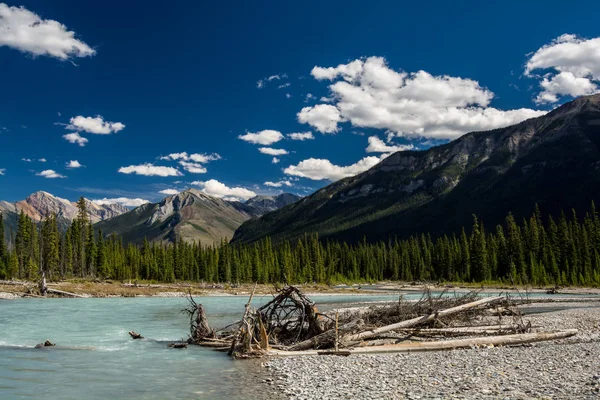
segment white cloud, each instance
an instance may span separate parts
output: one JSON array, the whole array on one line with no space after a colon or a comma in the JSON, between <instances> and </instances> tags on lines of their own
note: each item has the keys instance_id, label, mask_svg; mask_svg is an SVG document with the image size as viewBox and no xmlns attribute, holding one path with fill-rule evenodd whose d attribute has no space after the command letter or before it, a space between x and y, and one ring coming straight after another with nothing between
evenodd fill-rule
<instances>
[{"instance_id":1,"label":"white cloud","mask_svg":"<svg viewBox=\"0 0 600 400\"><path fill-rule=\"evenodd\" d=\"M184 161L180 161L179 164L187 171L191 173L198 174L206 173L207 169L200 164L198 163Z\"/></svg>"},{"instance_id":2,"label":"white cloud","mask_svg":"<svg viewBox=\"0 0 600 400\"><path fill-rule=\"evenodd\" d=\"M132 165L127 167L123 167L119 168L118 172L125 174L134 174L146 176L159 176L163 177L174 176L179 176L183 175L180 171L175 168L171 167L163 166L156 166L149 163L138 165Z\"/></svg>"},{"instance_id":3,"label":"white cloud","mask_svg":"<svg viewBox=\"0 0 600 400\"><path fill-rule=\"evenodd\" d=\"M273 130L264 130L257 133L247 133L244 135L237 136L239 137L237 138L250 143L256 144L265 145L270 145L274 143L278 142L284 138L283 134L281 132Z\"/></svg>"},{"instance_id":4,"label":"white cloud","mask_svg":"<svg viewBox=\"0 0 600 400\"><path fill-rule=\"evenodd\" d=\"M287 99L289 99L293 96L289 93L286 93L285 95Z\"/></svg>"},{"instance_id":5,"label":"white cloud","mask_svg":"<svg viewBox=\"0 0 600 400\"><path fill-rule=\"evenodd\" d=\"M310 107L305 107L297 114L297 118L300 123L308 123L322 133L335 133L339 131L338 123L343 121L338 108L334 106L326 104L321 104Z\"/></svg>"},{"instance_id":6,"label":"white cloud","mask_svg":"<svg viewBox=\"0 0 600 400\"><path fill-rule=\"evenodd\" d=\"M309 93L307 94L306 95L304 101L306 103L310 101L311 100L315 99L315 96L313 94Z\"/></svg>"},{"instance_id":7,"label":"white cloud","mask_svg":"<svg viewBox=\"0 0 600 400\"><path fill-rule=\"evenodd\" d=\"M32 159L26 158L22 158L21 161L28 162L32 162Z\"/></svg>"},{"instance_id":8,"label":"white cloud","mask_svg":"<svg viewBox=\"0 0 600 400\"><path fill-rule=\"evenodd\" d=\"M88 143L88 139L83 137L79 134L79 133L75 132L74 133L70 133L63 135L63 138L69 142L75 144L77 144L82 147L87 143Z\"/></svg>"},{"instance_id":9,"label":"white cloud","mask_svg":"<svg viewBox=\"0 0 600 400\"><path fill-rule=\"evenodd\" d=\"M348 121L355 127L384 129L392 131L398 136L452 139L471 131L486 130L507 126L546 113L529 109L521 109L504 111L489 106L494 94L474 80L464 78L447 76L435 76L423 71L408 73L391 69L382 57L369 57L331 68L314 67L311 74L317 79L333 81L329 87L331 94L326 100L331 100L333 104L319 104L313 107L305 107L298 114L299 122L309 124L324 133L333 133L339 131L338 123Z\"/></svg>"},{"instance_id":10,"label":"white cloud","mask_svg":"<svg viewBox=\"0 0 600 400\"><path fill-rule=\"evenodd\" d=\"M284 73L285 74L278 74L269 76L257 81L257 88L260 89L264 88L266 85L268 83L275 80L279 80L288 78L288 75Z\"/></svg>"},{"instance_id":11,"label":"white cloud","mask_svg":"<svg viewBox=\"0 0 600 400\"><path fill-rule=\"evenodd\" d=\"M0 168L0 175L5 175L6 169L4 168Z\"/></svg>"},{"instance_id":12,"label":"white cloud","mask_svg":"<svg viewBox=\"0 0 600 400\"><path fill-rule=\"evenodd\" d=\"M44 158L40 158L39 160L38 158L38 161L44 163L48 161Z\"/></svg>"},{"instance_id":13,"label":"white cloud","mask_svg":"<svg viewBox=\"0 0 600 400\"><path fill-rule=\"evenodd\" d=\"M73 57L83 57L92 56L97 52L82 41L75 38L75 32L67 30L66 26L57 21L48 19L44 20L39 16L23 7L10 7L4 3L0 3L0 46L7 46L35 56L49 56L63 60L67 60Z\"/></svg>"},{"instance_id":14,"label":"white cloud","mask_svg":"<svg viewBox=\"0 0 600 400\"><path fill-rule=\"evenodd\" d=\"M307 140L311 140L315 139L314 135L309 131L305 132L294 133L286 134L288 135L286 136L293 140L298 140L302 141Z\"/></svg>"},{"instance_id":15,"label":"white cloud","mask_svg":"<svg viewBox=\"0 0 600 400\"><path fill-rule=\"evenodd\" d=\"M203 192L208 195L220 198L224 198L230 200L246 200L256 196L256 193L252 191L245 188L239 187L229 187L222 183L216 180L212 179L204 182L200 181L196 181L192 182L192 185L200 186L202 191Z\"/></svg>"},{"instance_id":16,"label":"white cloud","mask_svg":"<svg viewBox=\"0 0 600 400\"><path fill-rule=\"evenodd\" d=\"M66 168L71 169L75 169L83 167L83 165L78 162L80 161L74 160L70 160L70 161L66 163Z\"/></svg>"},{"instance_id":17,"label":"white cloud","mask_svg":"<svg viewBox=\"0 0 600 400\"><path fill-rule=\"evenodd\" d=\"M171 195L176 195L180 192L178 190L174 189L166 189L159 191L160 194Z\"/></svg>"},{"instance_id":18,"label":"white cloud","mask_svg":"<svg viewBox=\"0 0 600 400\"><path fill-rule=\"evenodd\" d=\"M120 122L112 122L104 121L103 116L89 117L77 116L70 119L70 123L66 127L67 129L81 132L85 132L93 134L102 134L104 135L118 132L124 129L125 125Z\"/></svg>"},{"instance_id":19,"label":"white cloud","mask_svg":"<svg viewBox=\"0 0 600 400\"><path fill-rule=\"evenodd\" d=\"M173 160L175 161L180 160L187 161L191 161L199 163L207 163L211 161L214 161L222 159L220 155L216 153L209 154L205 154L195 153L189 154L186 152L179 153L172 153L166 156L159 157L162 160Z\"/></svg>"},{"instance_id":20,"label":"white cloud","mask_svg":"<svg viewBox=\"0 0 600 400\"><path fill-rule=\"evenodd\" d=\"M312 158L301 161L298 165L292 165L284 169L284 173L288 175L311 179L312 180L325 180L336 181L340 179L356 175L369 169L379 163L381 159L375 156L368 156L349 166L340 166L332 164L328 159L318 159Z\"/></svg>"},{"instance_id":21,"label":"white cloud","mask_svg":"<svg viewBox=\"0 0 600 400\"><path fill-rule=\"evenodd\" d=\"M271 162L274 164L276 164L280 162L280 159L276 157L273 157Z\"/></svg>"},{"instance_id":22,"label":"white cloud","mask_svg":"<svg viewBox=\"0 0 600 400\"><path fill-rule=\"evenodd\" d=\"M593 94L599 92L600 76L600 37L589 39L584 39L572 34L565 34L553 40L550 44L543 46L529 56L525 68L525 75L541 79L540 84L542 90L534 100L538 103L554 103L559 101L560 96L577 96ZM534 71L547 72L541 76L535 75Z\"/></svg>"},{"instance_id":23,"label":"white cloud","mask_svg":"<svg viewBox=\"0 0 600 400\"><path fill-rule=\"evenodd\" d=\"M282 181L274 182L268 181L263 183L266 186L272 187L276 187L278 188L284 186L291 187L293 186L292 182L291 182L287 180L280 180Z\"/></svg>"},{"instance_id":24,"label":"white cloud","mask_svg":"<svg viewBox=\"0 0 600 400\"><path fill-rule=\"evenodd\" d=\"M258 149L260 153L269 155L274 156L278 156L288 154L290 153L287 150L283 149L277 149L265 147L262 147Z\"/></svg>"},{"instance_id":25,"label":"white cloud","mask_svg":"<svg viewBox=\"0 0 600 400\"><path fill-rule=\"evenodd\" d=\"M290 84L292 83L287 82L283 84L282 84L277 87L277 89L281 89L286 88L292 85Z\"/></svg>"},{"instance_id":26,"label":"white cloud","mask_svg":"<svg viewBox=\"0 0 600 400\"><path fill-rule=\"evenodd\" d=\"M66 176L60 174L53 170L45 170L35 175L43 177L50 179L61 178L66 178Z\"/></svg>"},{"instance_id":27,"label":"white cloud","mask_svg":"<svg viewBox=\"0 0 600 400\"><path fill-rule=\"evenodd\" d=\"M195 154L190 154L189 159L192 161L200 163L207 163L211 161L216 161L222 159L220 155L216 153L209 154L205 154L193 153Z\"/></svg>"},{"instance_id":28,"label":"white cloud","mask_svg":"<svg viewBox=\"0 0 600 400\"><path fill-rule=\"evenodd\" d=\"M187 152L182 152L180 153L172 153L166 156L161 156L160 159L163 160L189 160L189 156Z\"/></svg>"},{"instance_id":29,"label":"white cloud","mask_svg":"<svg viewBox=\"0 0 600 400\"><path fill-rule=\"evenodd\" d=\"M391 153L401 151L413 150L414 146L410 144L408 145L389 145L387 144L376 136L370 136L368 139L368 146L366 149L366 153Z\"/></svg>"},{"instance_id":30,"label":"white cloud","mask_svg":"<svg viewBox=\"0 0 600 400\"><path fill-rule=\"evenodd\" d=\"M150 202L144 199L138 198L132 198L120 197L118 198L108 198L93 200L93 203L100 205L104 205L119 204L126 207L137 207Z\"/></svg>"}]
</instances>

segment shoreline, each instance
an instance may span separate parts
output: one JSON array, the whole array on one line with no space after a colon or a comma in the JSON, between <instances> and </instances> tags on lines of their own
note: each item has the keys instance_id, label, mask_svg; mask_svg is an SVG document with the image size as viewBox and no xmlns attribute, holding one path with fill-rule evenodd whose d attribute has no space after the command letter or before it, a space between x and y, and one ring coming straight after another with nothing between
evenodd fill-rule
<instances>
[{"instance_id":1,"label":"shoreline","mask_svg":"<svg viewBox=\"0 0 600 400\"><path fill-rule=\"evenodd\" d=\"M323 398L332 399L431 399L448 398L479 399L598 398L600 391L600 305L596 303L557 303L549 302L520 306L524 313L545 308L548 312L527 314L522 318L532 323L535 331L550 331L568 329L578 329L578 334L571 338L511 347L483 347L442 351L392 354L352 355L348 357L326 356L273 357L262 364L267 377L264 381L273 391L290 399L318 400Z\"/></svg>"},{"instance_id":2,"label":"shoreline","mask_svg":"<svg viewBox=\"0 0 600 400\"><path fill-rule=\"evenodd\" d=\"M226 284L200 284L180 283L172 284L138 283L74 281L49 282L48 287L90 298L121 297L185 297L189 292L194 296L249 296L253 289L254 284L244 284L237 286L230 286ZM297 285L307 296L324 295L340 296L355 295L396 295L416 293L426 290L465 293L472 291L479 291L483 293L495 293L499 292L518 295L537 294L545 294L550 287L541 288L509 287L502 285L477 286L465 284L447 285L416 284L403 282L393 283L385 282L374 284L339 285L333 286L315 284L307 285ZM36 282L20 281L0 281L0 299L10 299L39 296ZM577 297L586 295L595 296L600 296L600 288L580 287L567 287L559 289L559 294L565 296L572 295ZM276 285L268 284L258 284L255 293L264 295L276 293ZM63 297L55 295L50 295L46 297Z\"/></svg>"}]
</instances>

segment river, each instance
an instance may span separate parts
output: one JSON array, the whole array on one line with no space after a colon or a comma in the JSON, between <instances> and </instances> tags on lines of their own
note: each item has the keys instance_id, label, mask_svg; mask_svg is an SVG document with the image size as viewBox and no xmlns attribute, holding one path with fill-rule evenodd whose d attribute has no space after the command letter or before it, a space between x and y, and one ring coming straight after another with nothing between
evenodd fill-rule
<instances>
[{"instance_id":1,"label":"river","mask_svg":"<svg viewBox=\"0 0 600 400\"><path fill-rule=\"evenodd\" d=\"M180 312L187 304L186 298L151 298L32 299L23 299L0 301L0 398L4 400L13 399L124 399L243 399L268 397L263 386L259 385L260 362L255 360L234 361L224 354L207 349L191 346L186 349L173 349L166 347L169 342L185 339L189 330L188 316ZM210 323L213 327L222 327L240 318L247 298L243 296L196 297L197 301L205 305ZM321 295L312 297L323 311L342 303L372 301L395 300L397 295ZM36 349L32 348L47 339L57 343L57 348ZM128 334L129 329L139 332L149 340L132 340ZM254 302L257 306L269 300L271 296L256 296Z\"/></svg>"}]
</instances>

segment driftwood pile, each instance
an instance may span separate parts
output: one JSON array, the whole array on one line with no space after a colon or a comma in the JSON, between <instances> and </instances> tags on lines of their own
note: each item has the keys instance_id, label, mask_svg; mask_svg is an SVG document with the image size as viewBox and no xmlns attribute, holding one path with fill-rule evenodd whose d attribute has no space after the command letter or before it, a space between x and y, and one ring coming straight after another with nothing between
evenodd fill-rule
<instances>
[{"instance_id":1,"label":"driftwood pile","mask_svg":"<svg viewBox=\"0 0 600 400\"><path fill-rule=\"evenodd\" d=\"M506 296L482 297L476 292L451 296L445 293L434 296L427 291L418 302L404 301L401 296L397 303L367 307L345 309L321 313L313 302L296 287L286 286L277 290L277 295L266 304L256 309L252 309L253 290L240 321L216 331L208 324L204 307L189 297L190 305L185 311L189 313L191 330L188 343L209 347L224 351L237 358L257 357L267 355L333 354L344 355L361 353L442 350L466 347L483 346L511 345L564 338L575 335L577 330L557 332L531 332L532 324L524 322L514 300Z\"/></svg>"}]
</instances>

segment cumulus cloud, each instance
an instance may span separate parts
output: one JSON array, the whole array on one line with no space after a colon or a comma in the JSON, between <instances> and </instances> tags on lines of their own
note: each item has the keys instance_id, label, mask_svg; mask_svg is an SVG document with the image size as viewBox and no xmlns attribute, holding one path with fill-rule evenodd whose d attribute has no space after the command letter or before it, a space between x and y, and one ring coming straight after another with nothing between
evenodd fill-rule
<instances>
[{"instance_id":1,"label":"cumulus cloud","mask_svg":"<svg viewBox=\"0 0 600 400\"><path fill-rule=\"evenodd\" d=\"M258 149L260 153L274 156L278 156L288 154L290 153L287 150L283 149L278 149L266 147L262 147Z\"/></svg>"},{"instance_id":2,"label":"cumulus cloud","mask_svg":"<svg viewBox=\"0 0 600 400\"><path fill-rule=\"evenodd\" d=\"M171 195L176 195L180 192L178 190L174 189L166 189L159 191L160 194Z\"/></svg>"},{"instance_id":3,"label":"cumulus cloud","mask_svg":"<svg viewBox=\"0 0 600 400\"><path fill-rule=\"evenodd\" d=\"M73 57L83 57L92 56L97 52L84 42L75 37L75 32L67 30L66 26L57 21L48 19L44 20L36 14L23 7L10 7L4 3L0 3L0 46L6 46L34 56L48 56L63 60L67 60Z\"/></svg>"},{"instance_id":4,"label":"cumulus cloud","mask_svg":"<svg viewBox=\"0 0 600 400\"><path fill-rule=\"evenodd\" d=\"M332 164L328 159L320 159L310 158L302 161L296 165L292 165L283 170L285 174L314 180L325 180L336 181L340 179L356 175L369 169L379 163L381 159L375 156L368 156L349 166L340 166Z\"/></svg>"},{"instance_id":5,"label":"cumulus cloud","mask_svg":"<svg viewBox=\"0 0 600 400\"><path fill-rule=\"evenodd\" d=\"M124 129L125 125L120 122L114 122L104 121L103 116L89 117L77 116L70 119L70 123L65 128L79 132L84 132L94 134L99 134L104 135L118 132Z\"/></svg>"},{"instance_id":6,"label":"cumulus cloud","mask_svg":"<svg viewBox=\"0 0 600 400\"><path fill-rule=\"evenodd\" d=\"M78 162L80 161L74 160L70 160L70 161L66 163L66 168L71 169L75 169L83 167L83 165Z\"/></svg>"},{"instance_id":7,"label":"cumulus cloud","mask_svg":"<svg viewBox=\"0 0 600 400\"><path fill-rule=\"evenodd\" d=\"M180 161L179 163L184 169L185 170L191 173L199 174L206 173L207 169L200 164L198 163L184 161Z\"/></svg>"},{"instance_id":8,"label":"cumulus cloud","mask_svg":"<svg viewBox=\"0 0 600 400\"><path fill-rule=\"evenodd\" d=\"M265 146L267 146L280 141L284 138L283 134L281 132L274 130L264 130L259 132L255 133L250 132L243 135L238 136L238 139L254 144L259 144Z\"/></svg>"},{"instance_id":9,"label":"cumulus cloud","mask_svg":"<svg viewBox=\"0 0 600 400\"><path fill-rule=\"evenodd\" d=\"M310 107L305 107L297 114L297 118L300 123L308 123L320 132L323 133L335 133L339 131L338 123L343 122L344 119L341 117L340 110L334 106L326 104L320 104Z\"/></svg>"},{"instance_id":10,"label":"cumulus cloud","mask_svg":"<svg viewBox=\"0 0 600 400\"><path fill-rule=\"evenodd\" d=\"M118 172L125 174L133 174L147 176L159 176L164 177L175 176L179 176L184 175L177 169L172 167L162 166L156 166L149 163L138 165L131 165L127 167L123 167L119 168Z\"/></svg>"},{"instance_id":11,"label":"cumulus cloud","mask_svg":"<svg viewBox=\"0 0 600 400\"><path fill-rule=\"evenodd\" d=\"M292 187L293 185L293 183L287 180L283 180L276 182L272 182L270 181L264 182L264 185L270 187L274 187L279 188L283 186Z\"/></svg>"},{"instance_id":12,"label":"cumulus cloud","mask_svg":"<svg viewBox=\"0 0 600 400\"><path fill-rule=\"evenodd\" d=\"M366 153L391 153L401 151L413 150L414 146L410 144L408 145L391 145L387 144L377 136L370 136L368 139L368 146L366 149Z\"/></svg>"},{"instance_id":13,"label":"cumulus cloud","mask_svg":"<svg viewBox=\"0 0 600 400\"><path fill-rule=\"evenodd\" d=\"M229 187L222 183L214 179L206 181L195 181L191 184L201 187L201 191L208 195L229 200L237 201L242 200L247 200L256 196L256 193L245 188L239 187Z\"/></svg>"},{"instance_id":14,"label":"cumulus cloud","mask_svg":"<svg viewBox=\"0 0 600 400\"><path fill-rule=\"evenodd\" d=\"M553 103L558 102L561 96L577 96L593 94L599 92L600 76L600 37L589 39L584 39L572 34L564 34L530 54L525 66L525 76L539 78L542 90L535 99L536 103ZM533 71L538 71L544 75L536 75Z\"/></svg>"},{"instance_id":15,"label":"cumulus cloud","mask_svg":"<svg viewBox=\"0 0 600 400\"><path fill-rule=\"evenodd\" d=\"M60 174L53 170L49 169L50 170L45 170L35 175L50 179L61 178L66 178L66 176Z\"/></svg>"},{"instance_id":16,"label":"cumulus cloud","mask_svg":"<svg viewBox=\"0 0 600 400\"><path fill-rule=\"evenodd\" d=\"M348 121L355 127L384 129L394 132L397 136L453 139L471 131L486 130L507 126L545 113L531 109L501 110L489 106L494 94L476 81L466 78L446 76L435 76L423 71L412 73L393 70L382 57L370 57L334 67L325 68L317 66L310 72L316 80L330 80L330 96L321 101L329 101L333 104L319 104L312 107L304 107L298 114L298 121L312 126L323 133L334 133L340 130L339 123Z\"/></svg>"},{"instance_id":17,"label":"cumulus cloud","mask_svg":"<svg viewBox=\"0 0 600 400\"><path fill-rule=\"evenodd\" d=\"M276 157L273 157L271 162L274 164L276 164L280 162L280 159Z\"/></svg>"},{"instance_id":18,"label":"cumulus cloud","mask_svg":"<svg viewBox=\"0 0 600 400\"><path fill-rule=\"evenodd\" d=\"M144 199L138 198L132 198L120 197L118 198L106 198L94 200L92 202L98 205L104 205L119 204L126 207L138 207L144 204L150 203L149 201Z\"/></svg>"},{"instance_id":19,"label":"cumulus cloud","mask_svg":"<svg viewBox=\"0 0 600 400\"><path fill-rule=\"evenodd\" d=\"M287 82L283 84L282 84L277 87L279 89L287 88L287 87L291 86L291 83Z\"/></svg>"},{"instance_id":20,"label":"cumulus cloud","mask_svg":"<svg viewBox=\"0 0 600 400\"><path fill-rule=\"evenodd\" d=\"M26 158L22 158L21 161L28 162L32 162L32 159Z\"/></svg>"},{"instance_id":21,"label":"cumulus cloud","mask_svg":"<svg viewBox=\"0 0 600 400\"><path fill-rule=\"evenodd\" d=\"M38 158L38 161L44 163L48 161L44 158L40 158L39 160Z\"/></svg>"},{"instance_id":22,"label":"cumulus cloud","mask_svg":"<svg viewBox=\"0 0 600 400\"><path fill-rule=\"evenodd\" d=\"M69 142L75 144L77 144L82 147L86 145L87 144L89 140L86 138L82 137L79 133L75 132L74 133L70 133L63 135L63 138Z\"/></svg>"},{"instance_id":23,"label":"cumulus cloud","mask_svg":"<svg viewBox=\"0 0 600 400\"><path fill-rule=\"evenodd\" d=\"M0 168L0 175L5 175L6 169L4 168Z\"/></svg>"},{"instance_id":24,"label":"cumulus cloud","mask_svg":"<svg viewBox=\"0 0 600 400\"><path fill-rule=\"evenodd\" d=\"M306 132L292 133L286 135L292 140L297 140L302 141L307 140L311 140L315 139L314 135L309 131Z\"/></svg>"}]
</instances>

